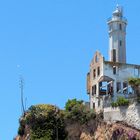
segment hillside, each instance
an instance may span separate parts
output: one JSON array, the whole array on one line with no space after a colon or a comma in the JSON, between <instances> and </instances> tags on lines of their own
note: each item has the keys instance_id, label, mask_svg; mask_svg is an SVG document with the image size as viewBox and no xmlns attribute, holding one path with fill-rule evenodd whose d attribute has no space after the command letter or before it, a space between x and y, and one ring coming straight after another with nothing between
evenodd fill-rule
<instances>
[{"instance_id":1,"label":"hillside","mask_svg":"<svg viewBox=\"0 0 140 140\"><path fill-rule=\"evenodd\" d=\"M122 122L116 122L112 123L106 122L103 121L103 113L97 114L93 111L91 111L84 106L82 102L83 101L77 101L75 98L74 100L70 100L66 103L65 110L60 110L56 107L52 105L38 105L30 107L28 111L20 118L20 126L18 132L18 136L14 139L17 140L28 140L30 137L30 140L54 140L58 138L58 140L140 140L140 130L133 128Z\"/></svg>"}]
</instances>

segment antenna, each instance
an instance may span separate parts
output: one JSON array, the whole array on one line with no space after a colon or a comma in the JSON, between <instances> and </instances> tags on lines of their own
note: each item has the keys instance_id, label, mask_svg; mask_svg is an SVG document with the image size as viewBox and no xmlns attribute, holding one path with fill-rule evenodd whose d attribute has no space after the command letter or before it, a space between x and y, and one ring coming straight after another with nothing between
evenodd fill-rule
<instances>
[{"instance_id":1,"label":"antenna","mask_svg":"<svg viewBox=\"0 0 140 140\"><path fill-rule=\"evenodd\" d=\"M27 96L25 99L25 112L27 109Z\"/></svg>"},{"instance_id":2,"label":"antenna","mask_svg":"<svg viewBox=\"0 0 140 140\"><path fill-rule=\"evenodd\" d=\"M17 67L19 72L20 77L19 75L19 81L20 91L21 101L21 105L22 115L24 115L26 110L26 106L27 98L24 99L24 80L21 73L21 67L18 63Z\"/></svg>"},{"instance_id":3,"label":"antenna","mask_svg":"<svg viewBox=\"0 0 140 140\"><path fill-rule=\"evenodd\" d=\"M20 88L21 100L21 104L22 114L26 113L25 112L24 102L23 97L24 99L23 94L24 94L23 89L24 85L22 76L20 76L20 80L19 85L20 83Z\"/></svg>"},{"instance_id":4,"label":"antenna","mask_svg":"<svg viewBox=\"0 0 140 140\"><path fill-rule=\"evenodd\" d=\"M118 0L115 0L118 7L119 3L118 5Z\"/></svg>"}]
</instances>

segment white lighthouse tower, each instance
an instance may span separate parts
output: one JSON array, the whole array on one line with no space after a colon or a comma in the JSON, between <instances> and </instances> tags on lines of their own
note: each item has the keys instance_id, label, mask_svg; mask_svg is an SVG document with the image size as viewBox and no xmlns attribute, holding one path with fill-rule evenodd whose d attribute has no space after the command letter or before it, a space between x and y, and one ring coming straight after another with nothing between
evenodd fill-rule
<instances>
[{"instance_id":1,"label":"white lighthouse tower","mask_svg":"<svg viewBox=\"0 0 140 140\"><path fill-rule=\"evenodd\" d=\"M126 31L127 21L123 16L123 11L122 7L121 7L117 5L116 9L113 13L112 17L109 20L108 18L108 23L107 21L109 28L109 61L122 63L126 63Z\"/></svg>"}]
</instances>

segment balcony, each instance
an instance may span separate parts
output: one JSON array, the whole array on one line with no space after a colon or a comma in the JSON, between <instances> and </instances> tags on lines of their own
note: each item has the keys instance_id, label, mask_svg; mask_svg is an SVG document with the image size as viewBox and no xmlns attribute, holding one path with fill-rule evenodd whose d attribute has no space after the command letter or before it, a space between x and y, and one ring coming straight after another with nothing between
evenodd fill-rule
<instances>
[{"instance_id":1,"label":"balcony","mask_svg":"<svg viewBox=\"0 0 140 140\"><path fill-rule=\"evenodd\" d=\"M107 22L114 21L121 20L127 23L127 19L124 17L111 17L107 19Z\"/></svg>"}]
</instances>

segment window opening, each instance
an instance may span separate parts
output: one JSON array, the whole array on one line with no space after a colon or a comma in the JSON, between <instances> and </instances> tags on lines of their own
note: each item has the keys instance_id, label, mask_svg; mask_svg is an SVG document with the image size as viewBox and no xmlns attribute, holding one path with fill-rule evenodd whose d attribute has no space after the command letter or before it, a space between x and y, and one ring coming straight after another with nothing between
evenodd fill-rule
<instances>
[{"instance_id":1,"label":"window opening","mask_svg":"<svg viewBox=\"0 0 140 140\"><path fill-rule=\"evenodd\" d=\"M116 72L116 66L113 66L113 73L115 76Z\"/></svg>"},{"instance_id":2,"label":"window opening","mask_svg":"<svg viewBox=\"0 0 140 140\"><path fill-rule=\"evenodd\" d=\"M128 91L127 86L128 88L128 83L127 82L123 82L123 92L125 95Z\"/></svg>"},{"instance_id":3,"label":"window opening","mask_svg":"<svg viewBox=\"0 0 140 140\"><path fill-rule=\"evenodd\" d=\"M97 77L96 76L96 69L94 69L93 72L93 78Z\"/></svg>"},{"instance_id":4,"label":"window opening","mask_svg":"<svg viewBox=\"0 0 140 140\"><path fill-rule=\"evenodd\" d=\"M119 24L119 29L122 30L122 24Z\"/></svg>"},{"instance_id":5,"label":"window opening","mask_svg":"<svg viewBox=\"0 0 140 140\"><path fill-rule=\"evenodd\" d=\"M139 76L139 69L137 68L134 69L134 74L135 76Z\"/></svg>"},{"instance_id":6,"label":"window opening","mask_svg":"<svg viewBox=\"0 0 140 140\"><path fill-rule=\"evenodd\" d=\"M120 93L121 91L121 82L117 82L117 93Z\"/></svg>"},{"instance_id":7,"label":"window opening","mask_svg":"<svg viewBox=\"0 0 140 140\"><path fill-rule=\"evenodd\" d=\"M120 46L122 46L122 41L120 40L119 44L120 42Z\"/></svg>"},{"instance_id":8,"label":"window opening","mask_svg":"<svg viewBox=\"0 0 140 140\"><path fill-rule=\"evenodd\" d=\"M113 62L116 62L116 49L113 49Z\"/></svg>"},{"instance_id":9,"label":"window opening","mask_svg":"<svg viewBox=\"0 0 140 140\"><path fill-rule=\"evenodd\" d=\"M98 77L100 74L100 67L98 67Z\"/></svg>"},{"instance_id":10,"label":"window opening","mask_svg":"<svg viewBox=\"0 0 140 140\"><path fill-rule=\"evenodd\" d=\"M92 87L92 95L96 94L96 85L95 85L93 86Z\"/></svg>"}]
</instances>

